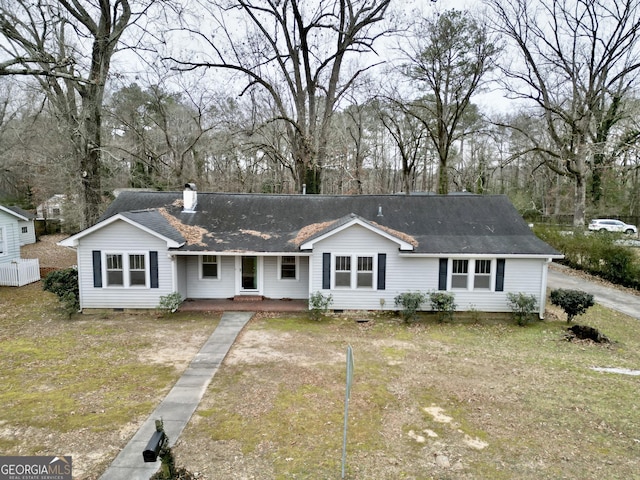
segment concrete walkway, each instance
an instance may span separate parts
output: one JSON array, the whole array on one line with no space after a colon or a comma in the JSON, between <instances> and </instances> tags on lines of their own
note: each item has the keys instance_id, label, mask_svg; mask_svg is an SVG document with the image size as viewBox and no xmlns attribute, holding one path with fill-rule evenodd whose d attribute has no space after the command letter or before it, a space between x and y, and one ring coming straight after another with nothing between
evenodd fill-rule
<instances>
[{"instance_id":1,"label":"concrete walkway","mask_svg":"<svg viewBox=\"0 0 640 480\"><path fill-rule=\"evenodd\" d=\"M174 445L199 404L211 380L240 332L253 315L253 312L224 312L218 326L165 398L145 422L100 478L102 480L148 480L160 468L160 459L154 463L144 463L142 453L155 429L155 420L162 419L164 423L164 429L172 446Z\"/></svg>"},{"instance_id":2,"label":"concrete walkway","mask_svg":"<svg viewBox=\"0 0 640 480\"><path fill-rule=\"evenodd\" d=\"M606 307L620 312L635 318L640 319L640 294L637 295L623 290L610 287L601 282L594 281L590 281L582 276L572 275L563 272L570 272L570 269L561 265L555 265L549 269L548 278L548 287L552 289L575 289L584 291L593 295L595 302L600 304Z\"/></svg>"}]
</instances>

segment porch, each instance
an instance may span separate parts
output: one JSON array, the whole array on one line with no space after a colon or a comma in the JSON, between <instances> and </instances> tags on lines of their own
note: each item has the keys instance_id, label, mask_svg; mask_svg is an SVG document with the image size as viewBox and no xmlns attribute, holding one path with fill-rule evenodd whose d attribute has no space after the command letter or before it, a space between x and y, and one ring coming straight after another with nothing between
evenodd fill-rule
<instances>
[{"instance_id":1,"label":"porch","mask_svg":"<svg viewBox=\"0 0 640 480\"><path fill-rule=\"evenodd\" d=\"M179 311L210 311L214 312L223 311L242 311L265 312L305 312L309 310L307 300L277 299L272 299L253 296L252 297L219 299L186 299L181 305Z\"/></svg>"}]
</instances>

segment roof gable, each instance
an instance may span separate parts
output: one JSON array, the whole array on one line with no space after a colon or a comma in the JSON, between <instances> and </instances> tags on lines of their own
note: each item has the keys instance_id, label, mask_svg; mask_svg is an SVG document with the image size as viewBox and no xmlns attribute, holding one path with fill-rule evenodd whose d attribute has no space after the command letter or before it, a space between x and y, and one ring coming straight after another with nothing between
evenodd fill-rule
<instances>
[{"instance_id":1,"label":"roof gable","mask_svg":"<svg viewBox=\"0 0 640 480\"><path fill-rule=\"evenodd\" d=\"M369 230L398 244L400 250L407 251L412 251L417 244L417 241L408 235L377 225L362 218L355 214L351 214L329 224L323 229L312 235L300 244L300 249L305 250L311 250L316 242L321 241L355 225L359 225Z\"/></svg>"},{"instance_id":2,"label":"roof gable","mask_svg":"<svg viewBox=\"0 0 640 480\"><path fill-rule=\"evenodd\" d=\"M1 210L17 218L22 221L29 221L35 218L34 215L19 207L15 206L4 206L0 205L0 210Z\"/></svg>"},{"instance_id":3,"label":"roof gable","mask_svg":"<svg viewBox=\"0 0 640 480\"><path fill-rule=\"evenodd\" d=\"M119 221L123 221L147 233L167 242L168 248L178 248L184 244L185 240L180 233L175 230L159 212L155 211L137 211L135 212L124 212L113 216L101 221L89 228L60 242L60 246L74 247L78 246L80 240L84 237L98 231L106 226Z\"/></svg>"}]
</instances>

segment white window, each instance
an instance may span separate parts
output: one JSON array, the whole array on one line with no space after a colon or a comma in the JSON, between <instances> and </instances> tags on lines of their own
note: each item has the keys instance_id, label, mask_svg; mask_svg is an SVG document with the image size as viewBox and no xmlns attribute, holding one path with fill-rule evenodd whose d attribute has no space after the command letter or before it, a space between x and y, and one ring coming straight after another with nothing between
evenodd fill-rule
<instances>
[{"instance_id":1,"label":"white window","mask_svg":"<svg viewBox=\"0 0 640 480\"><path fill-rule=\"evenodd\" d=\"M476 289L491 290L491 260L475 260L474 290Z\"/></svg>"},{"instance_id":2,"label":"white window","mask_svg":"<svg viewBox=\"0 0 640 480\"><path fill-rule=\"evenodd\" d=\"M148 280L148 264L147 255L142 253L133 253L129 254L119 253L105 253L106 277L105 283L107 287L146 287Z\"/></svg>"},{"instance_id":3,"label":"white window","mask_svg":"<svg viewBox=\"0 0 640 480\"><path fill-rule=\"evenodd\" d=\"M335 287L344 287L351 288L351 256L335 256Z\"/></svg>"},{"instance_id":4,"label":"white window","mask_svg":"<svg viewBox=\"0 0 640 480\"><path fill-rule=\"evenodd\" d=\"M335 288L371 289L375 284L375 278L376 260L374 255L339 255L334 257L333 283Z\"/></svg>"},{"instance_id":5,"label":"white window","mask_svg":"<svg viewBox=\"0 0 640 480\"><path fill-rule=\"evenodd\" d=\"M22 227L21 228L21 233L23 234L27 234L28 232L28 227L24 226Z\"/></svg>"},{"instance_id":6,"label":"white window","mask_svg":"<svg viewBox=\"0 0 640 480\"><path fill-rule=\"evenodd\" d=\"M279 258L279 279L297 279L297 256L283 256Z\"/></svg>"},{"instance_id":7,"label":"white window","mask_svg":"<svg viewBox=\"0 0 640 480\"><path fill-rule=\"evenodd\" d=\"M132 286L137 285L146 286L146 280L145 256L140 254L135 254L133 255L129 255L129 284Z\"/></svg>"},{"instance_id":8,"label":"white window","mask_svg":"<svg viewBox=\"0 0 640 480\"><path fill-rule=\"evenodd\" d=\"M106 257L107 283L106 281L107 286L123 286L123 280L124 278L123 271L122 254L107 254Z\"/></svg>"},{"instance_id":9,"label":"white window","mask_svg":"<svg viewBox=\"0 0 640 480\"><path fill-rule=\"evenodd\" d=\"M201 278L206 279L219 279L219 261L218 256L214 255L205 255L201 257Z\"/></svg>"},{"instance_id":10,"label":"white window","mask_svg":"<svg viewBox=\"0 0 640 480\"><path fill-rule=\"evenodd\" d=\"M373 257L369 256L358 256L357 260L357 264L358 268L357 271L357 288L369 288L373 287Z\"/></svg>"},{"instance_id":11,"label":"white window","mask_svg":"<svg viewBox=\"0 0 640 480\"><path fill-rule=\"evenodd\" d=\"M468 276L468 260L458 260L454 259L452 262L451 289L466 289L468 284L467 282Z\"/></svg>"}]
</instances>

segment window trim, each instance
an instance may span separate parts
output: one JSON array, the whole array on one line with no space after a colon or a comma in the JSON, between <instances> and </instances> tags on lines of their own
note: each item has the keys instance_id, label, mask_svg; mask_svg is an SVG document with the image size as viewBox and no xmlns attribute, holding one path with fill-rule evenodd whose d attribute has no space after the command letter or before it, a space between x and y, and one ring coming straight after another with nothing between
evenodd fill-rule
<instances>
[{"instance_id":1,"label":"window trim","mask_svg":"<svg viewBox=\"0 0 640 480\"><path fill-rule=\"evenodd\" d=\"M332 256L332 282L333 288L338 289L353 289L353 271L352 262L353 260L352 255L344 254L336 254ZM349 271L349 285L336 285L336 278L338 273L345 273ZM349 258L349 270L338 270L336 265L337 258Z\"/></svg>"},{"instance_id":2,"label":"window trim","mask_svg":"<svg viewBox=\"0 0 640 480\"><path fill-rule=\"evenodd\" d=\"M377 291L378 271L378 253L360 252L358 253L332 253L331 260L331 289L344 290ZM350 286L336 286L336 257L346 257L350 258ZM371 259L371 286L358 286L358 273L361 273L358 269L358 259L364 257Z\"/></svg>"},{"instance_id":3,"label":"window trim","mask_svg":"<svg viewBox=\"0 0 640 480\"><path fill-rule=\"evenodd\" d=\"M375 277L374 276L374 256L356 254L355 282L356 280L355 287L357 289L373 289ZM369 273L371 278L370 285L366 286L359 286L360 273ZM371 263L371 268L366 270L360 270L360 259L370 259Z\"/></svg>"},{"instance_id":4,"label":"window trim","mask_svg":"<svg viewBox=\"0 0 640 480\"><path fill-rule=\"evenodd\" d=\"M198 255L198 264L199 280L208 281L221 281L221 259L220 255ZM210 276L204 276L203 268L204 264L204 257L207 256L216 257L217 273L216 277Z\"/></svg>"},{"instance_id":5,"label":"window trim","mask_svg":"<svg viewBox=\"0 0 640 480\"><path fill-rule=\"evenodd\" d=\"M150 268L151 269L149 251L102 251L102 263L104 267L102 269L102 288L115 289L146 289L150 288L151 280ZM113 285L108 283L108 271L109 273L107 258L110 255L118 255L122 256L122 271L123 283L120 285ZM136 255L144 257L144 272L145 281L144 285L132 285L131 280L130 257ZM133 270L137 272L142 270Z\"/></svg>"},{"instance_id":6,"label":"window trim","mask_svg":"<svg viewBox=\"0 0 640 480\"><path fill-rule=\"evenodd\" d=\"M145 255L139 254L128 254L127 258L128 262L128 273L127 277L130 287L139 287L146 286L149 268L149 262ZM144 272L144 284L134 283L132 281L132 276L133 272ZM137 257L142 258L143 268L132 268L131 263L133 257Z\"/></svg>"},{"instance_id":7,"label":"window trim","mask_svg":"<svg viewBox=\"0 0 640 480\"><path fill-rule=\"evenodd\" d=\"M473 282L473 291L492 291L492 284L495 288L494 266L495 264L494 259L474 259ZM489 273L478 273L477 270L479 263L477 262L488 262L489 269ZM477 287L476 283L479 276L483 278L488 279L488 287Z\"/></svg>"},{"instance_id":8,"label":"window trim","mask_svg":"<svg viewBox=\"0 0 640 480\"><path fill-rule=\"evenodd\" d=\"M447 291L470 292L496 292L496 286L497 264L498 258L468 258L452 257L448 259L447 272ZM489 288L480 287L476 288L475 286L476 272L476 261L489 261L490 274L488 275L489 281ZM456 260L467 260L466 287L453 287L453 266ZM463 274L455 274L459 276Z\"/></svg>"},{"instance_id":9,"label":"window trim","mask_svg":"<svg viewBox=\"0 0 640 480\"><path fill-rule=\"evenodd\" d=\"M105 267L105 279L104 286L111 288L124 288L126 284L125 263L125 257L128 261L126 254L120 253L110 253L105 253L104 263ZM110 272L121 272L121 283L111 283L109 277ZM110 257L119 257L120 269L109 268L109 263Z\"/></svg>"},{"instance_id":10,"label":"window trim","mask_svg":"<svg viewBox=\"0 0 640 480\"><path fill-rule=\"evenodd\" d=\"M474 264L471 259L452 258L450 261L450 265L449 286L451 291L460 291L469 290L469 271L472 270ZM455 262L466 262L466 273L458 273L454 272L454 268ZM453 286L453 282L454 276L462 278L464 275L465 281L465 286L455 287Z\"/></svg>"},{"instance_id":11,"label":"window trim","mask_svg":"<svg viewBox=\"0 0 640 480\"><path fill-rule=\"evenodd\" d=\"M282 255L277 257L277 279L284 281L299 281L299 256L293 255ZM294 259L294 269L295 269L293 277L283 277L282 274L283 258L289 257Z\"/></svg>"}]
</instances>

